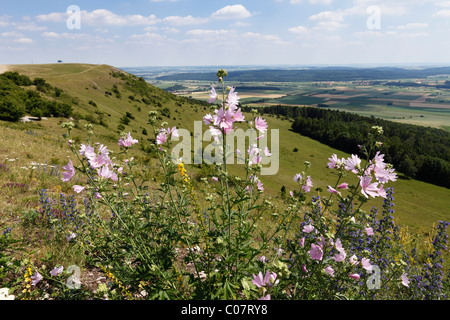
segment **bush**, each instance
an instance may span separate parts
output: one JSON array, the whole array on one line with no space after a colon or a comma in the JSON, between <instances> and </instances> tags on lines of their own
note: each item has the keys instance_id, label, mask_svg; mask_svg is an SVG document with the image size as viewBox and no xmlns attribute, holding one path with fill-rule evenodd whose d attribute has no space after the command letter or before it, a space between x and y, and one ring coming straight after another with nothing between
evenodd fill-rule
<instances>
[{"instance_id":1,"label":"bush","mask_svg":"<svg viewBox=\"0 0 450 320\"><path fill-rule=\"evenodd\" d=\"M0 101L0 119L6 121L12 121L14 122L20 120L24 115L25 117L25 107L21 105L6 98Z\"/></svg>"},{"instance_id":2,"label":"bush","mask_svg":"<svg viewBox=\"0 0 450 320\"><path fill-rule=\"evenodd\" d=\"M17 85L20 86L29 86L33 84L33 83L29 77L25 75L21 75L17 72L13 72L9 71L10 72L6 72L0 75L1 76L11 80L12 81Z\"/></svg>"}]
</instances>

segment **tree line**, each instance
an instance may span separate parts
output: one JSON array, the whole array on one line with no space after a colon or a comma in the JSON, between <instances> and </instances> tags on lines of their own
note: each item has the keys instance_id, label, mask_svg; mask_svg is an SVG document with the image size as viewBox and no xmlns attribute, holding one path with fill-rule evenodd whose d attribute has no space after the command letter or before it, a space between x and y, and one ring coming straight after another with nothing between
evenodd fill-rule
<instances>
[{"instance_id":1,"label":"tree line","mask_svg":"<svg viewBox=\"0 0 450 320\"><path fill-rule=\"evenodd\" d=\"M297 107L277 105L258 108L260 113L277 115L293 119L292 127L293 131L316 140L329 146L347 153L358 154L360 150L358 145L364 143L372 126L383 126L384 134L380 151L385 154L385 160L406 176L445 187L450 188L450 133L440 129L399 123L373 117L363 116L343 111L312 107Z\"/></svg>"}]
</instances>

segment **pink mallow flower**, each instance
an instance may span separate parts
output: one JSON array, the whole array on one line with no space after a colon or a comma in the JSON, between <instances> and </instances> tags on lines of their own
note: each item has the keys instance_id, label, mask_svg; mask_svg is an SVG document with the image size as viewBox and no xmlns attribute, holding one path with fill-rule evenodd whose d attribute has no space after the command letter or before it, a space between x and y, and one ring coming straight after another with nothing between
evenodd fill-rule
<instances>
[{"instance_id":1,"label":"pink mallow flower","mask_svg":"<svg viewBox=\"0 0 450 320\"><path fill-rule=\"evenodd\" d=\"M50 273L52 276L56 276L62 273L62 272L64 268L63 266L59 266L61 267L56 267L50 271Z\"/></svg>"},{"instance_id":2,"label":"pink mallow flower","mask_svg":"<svg viewBox=\"0 0 450 320\"><path fill-rule=\"evenodd\" d=\"M230 109L234 110L236 109L238 104L239 104L239 97L235 91L235 87L231 87L228 94L226 102Z\"/></svg>"},{"instance_id":3,"label":"pink mallow flower","mask_svg":"<svg viewBox=\"0 0 450 320\"><path fill-rule=\"evenodd\" d=\"M298 174L295 174L294 177L294 181L296 182L300 182L302 180L302 176L299 172Z\"/></svg>"},{"instance_id":4,"label":"pink mallow flower","mask_svg":"<svg viewBox=\"0 0 450 320\"><path fill-rule=\"evenodd\" d=\"M368 271L371 271L372 269L372 265L370 264L370 260L365 258L362 258L361 260L361 264L364 269Z\"/></svg>"},{"instance_id":5,"label":"pink mallow flower","mask_svg":"<svg viewBox=\"0 0 450 320\"><path fill-rule=\"evenodd\" d=\"M311 250L307 252L310 254L310 255L312 259L321 261L323 256L323 251L321 247L319 245L311 244Z\"/></svg>"},{"instance_id":6,"label":"pink mallow flower","mask_svg":"<svg viewBox=\"0 0 450 320\"><path fill-rule=\"evenodd\" d=\"M252 283L256 285L258 288L261 287L265 286L268 282L269 281L270 273L271 272L267 271L265 276L264 277L261 271L258 274L258 275L253 274L253 276Z\"/></svg>"},{"instance_id":7,"label":"pink mallow flower","mask_svg":"<svg viewBox=\"0 0 450 320\"><path fill-rule=\"evenodd\" d=\"M86 187L85 185L84 187L79 185L75 185L74 184L73 189L76 193L79 193L83 191Z\"/></svg>"},{"instance_id":8,"label":"pink mallow flower","mask_svg":"<svg viewBox=\"0 0 450 320\"><path fill-rule=\"evenodd\" d=\"M306 180L306 183L302 186L302 190L305 192L310 192L310 191L313 186L312 181L310 176L308 176Z\"/></svg>"},{"instance_id":9,"label":"pink mallow flower","mask_svg":"<svg viewBox=\"0 0 450 320\"><path fill-rule=\"evenodd\" d=\"M348 183L343 183L339 185L338 188L341 189L345 190L348 189Z\"/></svg>"},{"instance_id":10,"label":"pink mallow flower","mask_svg":"<svg viewBox=\"0 0 450 320\"><path fill-rule=\"evenodd\" d=\"M80 152L80 154L85 156L86 158L91 159L95 157L95 152L94 147L92 147L89 145L81 144L79 152Z\"/></svg>"},{"instance_id":11,"label":"pink mallow flower","mask_svg":"<svg viewBox=\"0 0 450 320\"><path fill-rule=\"evenodd\" d=\"M163 144L167 141L167 137L166 132L163 132L163 131L159 133L156 138L156 143L159 145Z\"/></svg>"},{"instance_id":12,"label":"pink mallow flower","mask_svg":"<svg viewBox=\"0 0 450 320\"><path fill-rule=\"evenodd\" d=\"M177 138L179 137L179 133L177 128L176 127L175 125L173 128L168 128L167 130L167 134L171 136L172 137L177 137Z\"/></svg>"},{"instance_id":13,"label":"pink mallow flower","mask_svg":"<svg viewBox=\"0 0 450 320\"><path fill-rule=\"evenodd\" d=\"M334 269L330 266L328 266L324 269L325 273L326 273L333 277L334 277Z\"/></svg>"},{"instance_id":14,"label":"pink mallow flower","mask_svg":"<svg viewBox=\"0 0 450 320\"><path fill-rule=\"evenodd\" d=\"M361 176L360 179L361 189L361 193L367 198L369 198L369 196L375 197L379 196L379 188L377 183L376 182L372 183L372 177L370 176Z\"/></svg>"},{"instance_id":15,"label":"pink mallow flower","mask_svg":"<svg viewBox=\"0 0 450 320\"><path fill-rule=\"evenodd\" d=\"M352 274L349 274L349 277L354 278L352 279L359 280L360 279L360 275L356 273Z\"/></svg>"},{"instance_id":16,"label":"pink mallow flower","mask_svg":"<svg viewBox=\"0 0 450 320\"><path fill-rule=\"evenodd\" d=\"M255 123L255 128L259 131L263 133L267 130L268 124L267 126L266 120L260 117L257 117L255 120L254 125Z\"/></svg>"},{"instance_id":17,"label":"pink mallow flower","mask_svg":"<svg viewBox=\"0 0 450 320\"><path fill-rule=\"evenodd\" d=\"M366 234L369 236L370 236L374 235L373 228L369 227L365 227Z\"/></svg>"},{"instance_id":18,"label":"pink mallow flower","mask_svg":"<svg viewBox=\"0 0 450 320\"><path fill-rule=\"evenodd\" d=\"M351 154L353 155L349 158L345 160L345 169L349 171L351 171L356 174L357 172L358 174L358 169L360 169L361 163L361 159L356 155Z\"/></svg>"},{"instance_id":19,"label":"pink mallow flower","mask_svg":"<svg viewBox=\"0 0 450 320\"><path fill-rule=\"evenodd\" d=\"M401 281L402 285L403 285L407 287L409 287L409 284L410 282L408 278L406 273L403 273L401 277L402 283Z\"/></svg>"},{"instance_id":20,"label":"pink mallow flower","mask_svg":"<svg viewBox=\"0 0 450 320\"><path fill-rule=\"evenodd\" d=\"M349 263L353 266L358 265L359 263L356 255L352 255L349 259Z\"/></svg>"},{"instance_id":21,"label":"pink mallow flower","mask_svg":"<svg viewBox=\"0 0 450 320\"><path fill-rule=\"evenodd\" d=\"M302 231L305 233L309 233L308 234L312 232L313 230L314 232L314 226L313 226L309 224L310 225L306 225L304 226Z\"/></svg>"},{"instance_id":22,"label":"pink mallow flower","mask_svg":"<svg viewBox=\"0 0 450 320\"><path fill-rule=\"evenodd\" d=\"M303 248L305 244L305 239L306 241L305 237L302 237L299 241L301 247Z\"/></svg>"},{"instance_id":23,"label":"pink mallow flower","mask_svg":"<svg viewBox=\"0 0 450 320\"><path fill-rule=\"evenodd\" d=\"M106 166L100 167L102 168L97 169L97 173L99 177L106 179L110 179L114 181L117 181L118 179L117 174L111 170L108 166L104 165Z\"/></svg>"},{"instance_id":24,"label":"pink mallow flower","mask_svg":"<svg viewBox=\"0 0 450 320\"><path fill-rule=\"evenodd\" d=\"M121 146L125 147L129 147L134 144L138 143L138 140L132 138L130 133L129 132L127 136L124 140L123 138L119 139L118 144Z\"/></svg>"},{"instance_id":25,"label":"pink mallow flower","mask_svg":"<svg viewBox=\"0 0 450 320\"><path fill-rule=\"evenodd\" d=\"M66 182L70 180L75 174L75 169L71 160L69 158L69 160L67 164L68 165L61 167L66 171L62 172L63 177L62 181Z\"/></svg>"},{"instance_id":26,"label":"pink mallow flower","mask_svg":"<svg viewBox=\"0 0 450 320\"><path fill-rule=\"evenodd\" d=\"M214 119L212 115L210 114L208 114L203 117L203 121L205 125L209 125L213 123Z\"/></svg>"},{"instance_id":27,"label":"pink mallow flower","mask_svg":"<svg viewBox=\"0 0 450 320\"><path fill-rule=\"evenodd\" d=\"M340 195L340 192L334 189L333 187L329 186L328 187L327 191L334 194Z\"/></svg>"},{"instance_id":28,"label":"pink mallow flower","mask_svg":"<svg viewBox=\"0 0 450 320\"><path fill-rule=\"evenodd\" d=\"M213 124L217 127L223 130L225 134L232 132L233 128L233 123L235 122L234 117L233 119L234 114L232 110L228 109L225 110L224 107L219 108L221 109L215 111L216 113L214 117L214 122Z\"/></svg>"},{"instance_id":29,"label":"pink mallow flower","mask_svg":"<svg viewBox=\"0 0 450 320\"><path fill-rule=\"evenodd\" d=\"M260 191L264 191L263 183L262 182L258 180L257 185L258 190Z\"/></svg>"},{"instance_id":30,"label":"pink mallow flower","mask_svg":"<svg viewBox=\"0 0 450 320\"><path fill-rule=\"evenodd\" d=\"M31 276L32 283L30 284L34 286L43 279L42 275L38 272L37 272L33 275L35 276Z\"/></svg>"},{"instance_id":31,"label":"pink mallow flower","mask_svg":"<svg viewBox=\"0 0 450 320\"><path fill-rule=\"evenodd\" d=\"M213 103L217 98L217 94L214 87L211 87L211 92L209 96L210 98L208 102L211 103Z\"/></svg>"},{"instance_id":32,"label":"pink mallow flower","mask_svg":"<svg viewBox=\"0 0 450 320\"><path fill-rule=\"evenodd\" d=\"M338 159L337 155L335 154L333 154L331 158L328 158L329 161L331 161L327 163L328 167L328 168L332 169L341 167L344 162L344 160L342 159Z\"/></svg>"},{"instance_id":33,"label":"pink mallow flower","mask_svg":"<svg viewBox=\"0 0 450 320\"><path fill-rule=\"evenodd\" d=\"M346 257L346 253L343 247L340 239L337 239L335 243L335 247L337 251L338 250L339 253L335 254L333 258L336 262L340 262L344 261Z\"/></svg>"},{"instance_id":34,"label":"pink mallow flower","mask_svg":"<svg viewBox=\"0 0 450 320\"><path fill-rule=\"evenodd\" d=\"M382 168L375 166L373 169L374 174L376 179L381 183L386 183L389 181L394 181L394 183L397 179L397 176L394 169L384 167Z\"/></svg>"},{"instance_id":35,"label":"pink mallow flower","mask_svg":"<svg viewBox=\"0 0 450 320\"><path fill-rule=\"evenodd\" d=\"M276 286L280 280L276 280L277 274L275 273L270 273L270 271L267 271L264 277L261 271L257 275L253 274L253 276L252 283L256 285L259 289L259 287L263 287L267 285L270 286Z\"/></svg>"}]
</instances>

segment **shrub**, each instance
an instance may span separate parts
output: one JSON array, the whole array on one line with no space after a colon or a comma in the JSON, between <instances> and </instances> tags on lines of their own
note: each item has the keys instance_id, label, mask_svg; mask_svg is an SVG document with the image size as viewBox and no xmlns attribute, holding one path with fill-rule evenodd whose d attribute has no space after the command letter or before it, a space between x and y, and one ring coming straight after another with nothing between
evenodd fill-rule
<instances>
[{"instance_id":1,"label":"shrub","mask_svg":"<svg viewBox=\"0 0 450 320\"><path fill-rule=\"evenodd\" d=\"M0 119L6 121L12 121L14 122L20 120L25 114L25 108L24 106L12 101L7 98L3 98L5 99L0 100Z\"/></svg>"}]
</instances>

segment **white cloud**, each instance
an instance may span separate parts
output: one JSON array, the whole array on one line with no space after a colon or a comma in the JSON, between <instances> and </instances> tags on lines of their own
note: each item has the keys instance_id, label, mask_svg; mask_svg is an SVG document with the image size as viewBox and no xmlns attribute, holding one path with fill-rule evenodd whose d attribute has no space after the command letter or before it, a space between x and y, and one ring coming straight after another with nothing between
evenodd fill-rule
<instances>
[{"instance_id":1,"label":"white cloud","mask_svg":"<svg viewBox=\"0 0 450 320\"><path fill-rule=\"evenodd\" d=\"M309 0L309 3L314 4L321 4L328 5L332 3L334 1L332 0Z\"/></svg>"},{"instance_id":2,"label":"white cloud","mask_svg":"<svg viewBox=\"0 0 450 320\"><path fill-rule=\"evenodd\" d=\"M159 28L155 26L148 26L144 28L144 31L153 32L158 30Z\"/></svg>"},{"instance_id":3,"label":"white cloud","mask_svg":"<svg viewBox=\"0 0 450 320\"><path fill-rule=\"evenodd\" d=\"M298 27L293 27L288 29L288 32L295 34L305 34L309 31L308 30L306 27L300 26L296 26Z\"/></svg>"},{"instance_id":4,"label":"white cloud","mask_svg":"<svg viewBox=\"0 0 450 320\"><path fill-rule=\"evenodd\" d=\"M159 34L150 32L146 32L145 34L133 35L130 36L130 39L137 39L154 40L158 40L158 41L166 39L165 37Z\"/></svg>"},{"instance_id":5,"label":"white cloud","mask_svg":"<svg viewBox=\"0 0 450 320\"><path fill-rule=\"evenodd\" d=\"M212 29L192 29L194 30L190 30L185 34L192 36L209 37L227 35L234 31L223 29L216 30Z\"/></svg>"},{"instance_id":6,"label":"white cloud","mask_svg":"<svg viewBox=\"0 0 450 320\"><path fill-rule=\"evenodd\" d=\"M412 29L404 30L406 29L397 28L398 31L393 30L389 30L385 32L381 31L371 31L357 32L353 33L354 36L361 39L377 38L385 40L389 37L394 37L397 39L406 39L420 37L427 37L430 35L429 33L420 31L416 32L404 32Z\"/></svg>"},{"instance_id":7,"label":"white cloud","mask_svg":"<svg viewBox=\"0 0 450 320\"><path fill-rule=\"evenodd\" d=\"M246 22L240 21L238 21L234 23L230 26L235 27L245 27L250 25L251 24Z\"/></svg>"},{"instance_id":8,"label":"white cloud","mask_svg":"<svg viewBox=\"0 0 450 320\"><path fill-rule=\"evenodd\" d=\"M89 25L109 25L114 26L137 25L152 25L161 21L154 15L145 16L139 15L126 15L122 16L105 9L100 9L90 12L82 11L82 23L86 23Z\"/></svg>"},{"instance_id":9,"label":"white cloud","mask_svg":"<svg viewBox=\"0 0 450 320\"><path fill-rule=\"evenodd\" d=\"M202 24L207 22L210 20L207 18L194 18L194 17L190 15L185 17L177 16L169 16L163 19L163 22L170 25L177 26L193 25Z\"/></svg>"},{"instance_id":10,"label":"white cloud","mask_svg":"<svg viewBox=\"0 0 450 320\"><path fill-rule=\"evenodd\" d=\"M162 30L166 33L175 34L180 33L180 30L176 29L178 28L168 27L163 27Z\"/></svg>"},{"instance_id":11,"label":"white cloud","mask_svg":"<svg viewBox=\"0 0 450 320\"><path fill-rule=\"evenodd\" d=\"M9 31L7 32L3 32L1 35L4 37L14 37L19 38L17 37L21 37L25 36L23 34L16 31Z\"/></svg>"},{"instance_id":12,"label":"white cloud","mask_svg":"<svg viewBox=\"0 0 450 320\"><path fill-rule=\"evenodd\" d=\"M368 31L355 32L352 34L356 37L366 39L369 37L379 37L383 35L384 34L378 31L372 31L368 30Z\"/></svg>"},{"instance_id":13,"label":"white cloud","mask_svg":"<svg viewBox=\"0 0 450 320\"><path fill-rule=\"evenodd\" d=\"M73 40L86 39L90 37L90 36L86 34L74 33L65 33L48 32L44 32L40 34L42 35L41 36L48 39L56 39L60 40L62 39ZM96 38L97 40L99 39L97 38Z\"/></svg>"},{"instance_id":14,"label":"white cloud","mask_svg":"<svg viewBox=\"0 0 450 320\"><path fill-rule=\"evenodd\" d=\"M315 14L309 17L308 19L312 21L320 20L335 21L343 21L343 13L338 11L324 11L317 14Z\"/></svg>"},{"instance_id":15,"label":"white cloud","mask_svg":"<svg viewBox=\"0 0 450 320\"><path fill-rule=\"evenodd\" d=\"M309 3L314 5L316 4L320 4L327 5L332 4L333 0L308 0ZM296 4L301 3L304 1L302 0L290 0L291 5L292 4Z\"/></svg>"},{"instance_id":16,"label":"white cloud","mask_svg":"<svg viewBox=\"0 0 450 320\"><path fill-rule=\"evenodd\" d=\"M273 42L279 44L285 43L277 36L275 35L269 35L258 33L250 32L246 32L241 35L242 38L250 40L263 41Z\"/></svg>"},{"instance_id":17,"label":"white cloud","mask_svg":"<svg viewBox=\"0 0 450 320\"><path fill-rule=\"evenodd\" d=\"M442 17L446 18L450 17L450 9L443 9L445 10L441 10L437 12L432 16L436 17Z\"/></svg>"},{"instance_id":18,"label":"white cloud","mask_svg":"<svg viewBox=\"0 0 450 320\"><path fill-rule=\"evenodd\" d=\"M240 5L229 5L223 8L218 10L212 14L212 18L219 19L243 19L248 18L252 15L243 5L239 4Z\"/></svg>"},{"instance_id":19,"label":"white cloud","mask_svg":"<svg viewBox=\"0 0 450 320\"><path fill-rule=\"evenodd\" d=\"M108 10L104 9L98 9L91 12L81 11L81 23L91 26L116 26L139 25L152 25L162 21L152 14L148 16L136 15L118 15ZM41 22L63 22L70 16L66 13L51 13L49 14L39 15L35 18Z\"/></svg>"},{"instance_id":20,"label":"white cloud","mask_svg":"<svg viewBox=\"0 0 450 320\"><path fill-rule=\"evenodd\" d=\"M22 44L30 44L34 42L31 38L23 37L21 38L15 39L14 42Z\"/></svg>"},{"instance_id":21,"label":"white cloud","mask_svg":"<svg viewBox=\"0 0 450 320\"><path fill-rule=\"evenodd\" d=\"M441 7L450 7L450 1L442 1L435 3L436 6Z\"/></svg>"},{"instance_id":22,"label":"white cloud","mask_svg":"<svg viewBox=\"0 0 450 320\"><path fill-rule=\"evenodd\" d=\"M13 23L14 27L18 30L25 31L42 31L47 29L47 27L45 26L39 26L37 25L33 22L28 22L24 23Z\"/></svg>"},{"instance_id":23,"label":"white cloud","mask_svg":"<svg viewBox=\"0 0 450 320\"><path fill-rule=\"evenodd\" d=\"M12 17L5 15L1 16L0 17L0 27L6 27L10 25L9 20Z\"/></svg>"},{"instance_id":24,"label":"white cloud","mask_svg":"<svg viewBox=\"0 0 450 320\"><path fill-rule=\"evenodd\" d=\"M398 29L406 30L411 29L427 28L429 26L428 23L407 23L409 24L397 26Z\"/></svg>"},{"instance_id":25,"label":"white cloud","mask_svg":"<svg viewBox=\"0 0 450 320\"><path fill-rule=\"evenodd\" d=\"M322 21L318 23L317 24L314 28L314 29L318 29L328 31L334 31L338 29L347 26L337 21Z\"/></svg>"},{"instance_id":26,"label":"white cloud","mask_svg":"<svg viewBox=\"0 0 450 320\"><path fill-rule=\"evenodd\" d=\"M60 22L64 21L67 17L67 14L65 13L59 13L55 12L53 13L38 15L36 18L37 20L41 22Z\"/></svg>"},{"instance_id":27,"label":"white cloud","mask_svg":"<svg viewBox=\"0 0 450 320\"><path fill-rule=\"evenodd\" d=\"M46 38L58 38L59 36L59 34L55 32L43 32L41 35Z\"/></svg>"}]
</instances>

